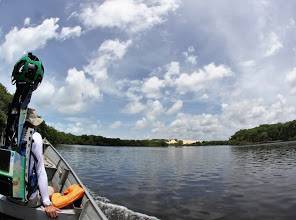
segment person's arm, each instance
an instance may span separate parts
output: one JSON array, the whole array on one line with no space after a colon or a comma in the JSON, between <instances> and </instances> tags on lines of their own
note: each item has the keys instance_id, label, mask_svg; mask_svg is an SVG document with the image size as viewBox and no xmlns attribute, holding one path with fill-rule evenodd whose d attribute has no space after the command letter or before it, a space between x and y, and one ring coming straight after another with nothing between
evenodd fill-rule
<instances>
[{"instance_id":1,"label":"person's arm","mask_svg":"<svg viewBox=\"0 0 296 220\"><path fill-rule=\"evenodd\" d=\"M42 200L42 202L45 207L45 211L49 217L54 218L56 218L58 214L59 209L58 209L51 204L48 193L48 180L47 175L45 169L43 155L43 141L41 135L36 132L33 134L33 138L34 142L32 147L32 151L36 157L38 161L36 165L36 169L38 181L38 185Z\"/></svg>"},{"instance_id":2,"label":"person's arm","mask_svg":"<svg viewBox=\"0 0 296 220\"><path fill-rule=\"evenodd\" d=\"M51 204L48 193L48 180L47 175L45 169L43 155L43 141L41 136L39 133L35 132L33 135L33 138L34 142L32 147L32 151L34 154L38 162L35 166L36 168L37 175L38 181L38 185L39 189L42 199L43 204L45 205L49 205Z\"/></svg>"}]
</instances>

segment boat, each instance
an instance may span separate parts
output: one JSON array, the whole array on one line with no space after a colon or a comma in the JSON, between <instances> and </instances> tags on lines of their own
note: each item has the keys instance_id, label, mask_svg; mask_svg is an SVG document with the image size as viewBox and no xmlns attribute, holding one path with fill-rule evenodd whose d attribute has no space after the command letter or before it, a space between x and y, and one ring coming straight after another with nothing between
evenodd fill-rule
<instances>
[{"instance_id":1,"label":"boat","mask_svg":"<svg viewBox=\"0 0 296 220\"><path fill-rule=\"evenodd\" d=\"M85 193L82 199L75 202L69 207L61 209L61 211L57 219L62 220L96 220L94 219L103 220L107 220L107 218L102 211L98 206L86 187L83 184L73 170L56 149L44 138L44 143L43 147L45 168L47 173L49 186L52 186L55 190L55 192L62 192L69 186L74 184L78 184L84 189ZM0 220L4 219L11 220L17 219L30 220L36 220L49 219L44 211L44 207L31 208L23 205L17 204L4 196L0 194Z\"/></svg>"}]
</instances>

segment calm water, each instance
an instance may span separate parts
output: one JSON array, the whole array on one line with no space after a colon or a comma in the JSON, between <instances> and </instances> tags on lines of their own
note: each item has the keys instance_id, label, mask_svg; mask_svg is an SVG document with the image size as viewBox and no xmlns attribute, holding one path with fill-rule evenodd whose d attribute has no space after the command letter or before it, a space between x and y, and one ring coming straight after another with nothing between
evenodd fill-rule
<instances>
[{"instance_id":1,"label":"calm water","mask_svg":"<svg viewBox=\"0 0 296 220\"><path fill-rule=\"evenodd\" d=\"M108 198L111 203L124 206L131 210L164 219L278 219L296 219L296 146L282 147L271 146L259 147L237 147L223 146L168 148L102 147L86 146L64 146L58 146L58 150L71 165L88 188L97 195ZM112 215L109 210L108 216ZM123 212L127 211L121 207Z\"/></svg>"}]
</instances>

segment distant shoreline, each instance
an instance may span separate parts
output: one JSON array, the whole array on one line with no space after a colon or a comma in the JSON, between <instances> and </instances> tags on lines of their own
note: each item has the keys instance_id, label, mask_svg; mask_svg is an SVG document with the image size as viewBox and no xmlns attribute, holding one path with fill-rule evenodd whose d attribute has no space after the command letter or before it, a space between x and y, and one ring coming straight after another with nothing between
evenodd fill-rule
<instances>
[{"instance_id":1,"label":"distant shoreline","mask_svg":"<svg viewBox=\"0 0 296 220\"><path fill-rule=\"evenodd\" d=\"M296 141L275 141L273 142L258 143L250 144L244 144L240 145L234 144L223 144L203 145L182 145L178 146L176 145L158 146L140 146L116 145L100 145L82 144L56 144L59 145L67 145L71 146L75 145L82 146L92 146L97 147L95 146L102 147L138 147L145 148L149 147L154 148L167 148L172 147L176 148L191 147L196 147L215 146L226 146L245 147L249 147L268 146L274 146L279 145L279 147L282 146L289 146L296 145Z\"/></svg>"},{"instance_id":2,"label":"distant shoreline","mask_svg":"<svg viewBox=\"0 0 296 220\"><path fill-rule=\"evenodd\" d=\"M292 145L296 145L296 141L284 141L278 140L280 141L273 141L257 143L241 144L230 144L232 143L224 144L211 144L213 145L208 144L192 145L185 145L179 146L169 145L169 147L189 147L206 146L231 146L244 147L248 147L265 146L274 146L278 145L283 146L281 145L287 146Z\"/></svg>"}]
</instances>

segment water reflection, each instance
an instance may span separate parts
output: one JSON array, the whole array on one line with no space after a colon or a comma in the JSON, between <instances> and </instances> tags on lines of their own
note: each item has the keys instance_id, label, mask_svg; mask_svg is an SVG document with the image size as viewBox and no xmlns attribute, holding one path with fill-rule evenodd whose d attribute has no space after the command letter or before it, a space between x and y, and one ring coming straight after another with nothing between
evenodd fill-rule
<instances>
[{"instance_id":1,"label":"water reflection","mask_svg":"<svg viewBox=\"0 0 296 220\"><path fill-rule=\"evenodd\" d=\"M98 195L106 197L114 203L126 206L133 210L158 217L162 219L295 219L294 210L296 204L295 169L296 148L292 146L286 147L269 146L255 147L240 147L220 146L173 148L97 147L90 146L59 146L59 150L66 159L70 163L87 186Z\"/></svg>"}]
</instances>

